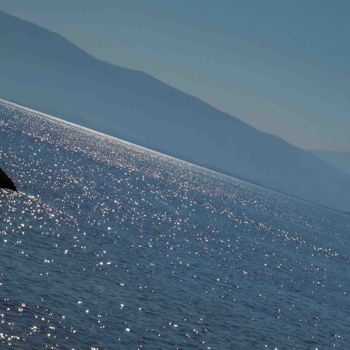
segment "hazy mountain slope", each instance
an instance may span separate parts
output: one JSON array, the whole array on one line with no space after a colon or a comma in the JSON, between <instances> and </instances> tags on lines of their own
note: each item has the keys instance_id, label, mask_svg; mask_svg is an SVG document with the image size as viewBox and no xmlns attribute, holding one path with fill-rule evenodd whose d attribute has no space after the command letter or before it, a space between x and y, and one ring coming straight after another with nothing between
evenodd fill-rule
<instances>
[{"instance_id":1,"label":"hazy mountain slope","mask_svg":"<svg viewBox=\"0 0 350 350\"><path fill-rule=\"evenodd\" d=\"M133 142L269 187L285 193L344 210L350 210L350 177L308 153L276 137L260 132L237 119L219 111L199 100L166 85L144 73L118 67L93 58L60 36L27 22L0 12L0 97L31 107Z\"/></svg>"},{"instance_id":2,"label":"hazy mountain slope","mask_svg":"<svg viewBox=\"0 0 350 350\"><path fill-rule=\"evenodd\" d=\"M350 152L333 151L321 150L312 150L309 152L327 162L333 166L341 170L350 174Z\"/></svg>"}]
</instances>

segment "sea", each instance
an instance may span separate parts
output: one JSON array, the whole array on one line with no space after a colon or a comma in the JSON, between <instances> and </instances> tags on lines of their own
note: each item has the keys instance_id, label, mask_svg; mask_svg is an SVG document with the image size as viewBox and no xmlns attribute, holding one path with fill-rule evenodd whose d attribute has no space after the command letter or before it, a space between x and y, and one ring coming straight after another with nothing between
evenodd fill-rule
<instances>
[{"instance_id":1,"label":"sea","mask_svg":"<svg viewBox=\"0 0 350 350\"><path fill-rule=\"evenodd\" d=\"M69 349L73 350L156 349L268 349L272 350L293 349L350 349L350 216L339 212L289 197L185 162L5 101L0 100L0 167L16 182L18 193L0 189L0 349Z\"/></svg>"}]
</instances>

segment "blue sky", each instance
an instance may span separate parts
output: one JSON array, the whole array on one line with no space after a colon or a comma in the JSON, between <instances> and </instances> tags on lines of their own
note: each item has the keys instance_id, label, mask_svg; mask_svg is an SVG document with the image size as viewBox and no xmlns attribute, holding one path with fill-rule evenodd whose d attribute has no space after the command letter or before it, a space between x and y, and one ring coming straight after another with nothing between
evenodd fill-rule
<instances>
[{"instance_id":1,"label":"blue sky","mask_svg":"<svg viewBox=\"0 0 350 350\"><path fill-rule=\"evenodd\" d=\"M169 84L198 97L264 131L275 134L294 144L306 148L350 151L350 23L349 19L350 2L346 0L244 0L240 1L228 0L213 1L205 0L73 0L48 1L44 0L0 0L0 9L38 24L61 34L95 56L119 65L144 71Z\"/></svg>"}]
</instances>

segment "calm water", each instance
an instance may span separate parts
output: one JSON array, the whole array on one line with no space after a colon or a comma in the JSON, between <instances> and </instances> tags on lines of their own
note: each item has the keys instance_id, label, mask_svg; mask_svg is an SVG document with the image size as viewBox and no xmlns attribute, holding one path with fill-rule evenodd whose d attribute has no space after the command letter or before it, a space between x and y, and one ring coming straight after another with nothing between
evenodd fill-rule
<instances>
[{"instance_id":1,"label":"calm water","mask_svg":"<svg viewBox=\"0 0 350 350\"><path fill-rule=\"evenodd\" d=\"M160 155L117 140L47 118L43 115L25 110L0 102L0 166L14 178L21 193L0 192L0 349L277 349L350 349L350 217L285 197Z\"/></svg>"}]
</instances>

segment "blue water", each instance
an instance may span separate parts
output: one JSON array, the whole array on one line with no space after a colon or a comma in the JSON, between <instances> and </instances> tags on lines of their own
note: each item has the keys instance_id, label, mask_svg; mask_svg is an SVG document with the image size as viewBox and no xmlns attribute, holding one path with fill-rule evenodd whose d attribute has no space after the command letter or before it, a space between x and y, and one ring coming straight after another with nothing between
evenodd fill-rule
<instances>
[{"instance_id":1,"label":"blue water","mask_svg":"<svg viewBox=\"0 0 350 350\"><path fill-rule=\"evenodd\" d=\"M266 349L350 349L350 216L292 199L161 155L0 101L0 165L16 182L20 193L0 192L0 349Z\"/></svg>"}]
</instances>

